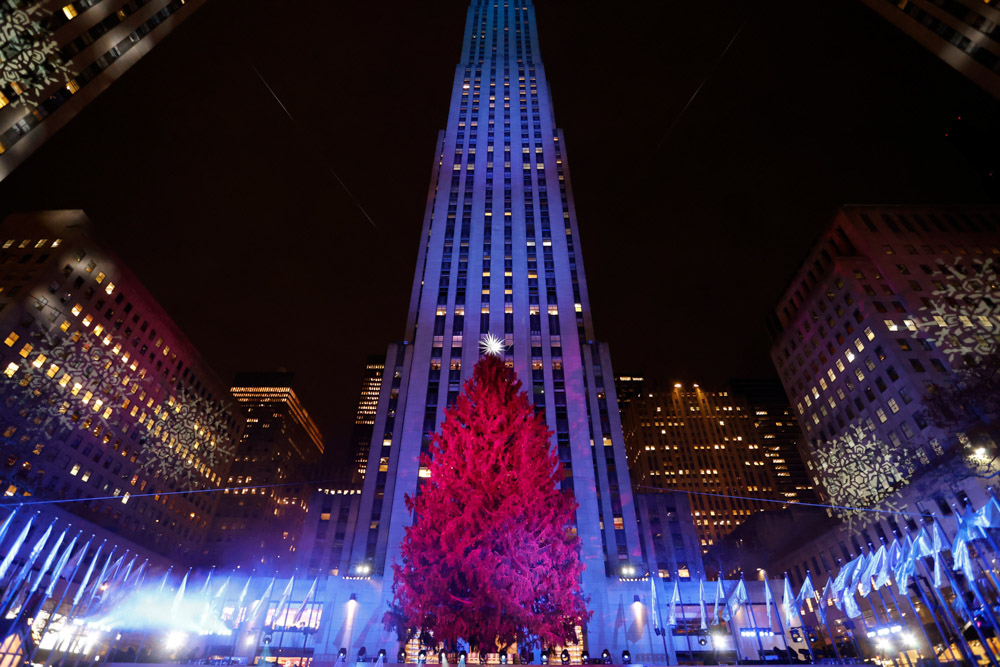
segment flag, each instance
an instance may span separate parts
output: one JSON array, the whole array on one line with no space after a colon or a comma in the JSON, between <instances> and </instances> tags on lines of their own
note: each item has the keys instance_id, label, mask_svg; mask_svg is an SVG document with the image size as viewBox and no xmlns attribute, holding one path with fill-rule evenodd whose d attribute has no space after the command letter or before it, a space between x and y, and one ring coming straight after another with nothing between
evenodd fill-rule
<instances>
[{"instance_id":1,"label":"flag","mask_svg":"<svg viewBox=\"0 0 1000 667\"><path fill-rule=\"evenodd\" d=\"M704 578L699 578L699 606L701 622L701 630L707 630L707 613L705 599Z\"/></svg>"},{"instance_id":2,"label":"flag","mask_svg":"<svg viewBox=\"0 0 1000 667\"><path fill-rule=\"evenodd\" d=\"M77 541L82 531L79 531L61 555L56 563L51 576L49 585L45 591L45 599L51 596L63 570L69 560L70 556L74 549ZM39 580L42 578L40 574Z\"/></svg>"},{"instance_id":3,"label":"flag","mask_svg":"<svg viewBox=\"0 0 1000 667\"><path fill-rule=\"evenodd\" d=\"M669 603L668 621L667 625L672 627L677 625L676 610L676 604L680 601L679 586L679 581L674 581L675 585Z\"/></svg>"},{"instance_id":4,"label":"flag","mask_svg":"<svg viewBox=\"0 0 1000 667\"><path fill-rule=\"evenodd\" d=\"M4 578L17 554L27 537L35 517L31 517L26 523L18 537L8 551L0 564L0 581Z\"/></svg>"},{"instance_id":5,"label":"flag","mask_svg":"<svg viewBox=\"0 0 1000 667\"><path fill-rule=\"evenodd\" d=\"M859 563L854 569L848 587L852 593L856 592L862 581L867 571L872 558L871 554L862 554L859 558Z\"/></svg>"},{"instance_id":6,"label":"flag","mask_svg":"<svg viewBox=\"0 0 1000 667\"><path fill-rule=\"evenodd\" d=\"M897 567L893 570L893 577L896 583L897 589L900 594L905 594L910 578L914 572L917 547L908 534L900 545Z\"/></svg>"},{"instance_id":7,"label":"flag","mask_svg":"<svg viewBox=\"0 0 1000 667\"><path fill-rule=\"evenodd\" d=\"M765 578L763 582L764 586L764 593L766 609L766 614L768 622L768 629L772 626L773 622L771 608L773 603L773 599L771 590L767 579Z\"/></svg>"},{"instance_id":8,"label":"flag","mask_svg":"<svg viewBox=\"0 0 1000 667\"><path fill-rule=\"evenodd\" d=\"M191 572L190 568L185 574L174 598L174 600L171 606L171 615L174 617L182 604L188 578Z\"/></svg>"},{"instance_id":9,"label":"flag","mask_svg":"<svg viewBox=\"0 0 1000 667\"><path fill-rule=\"evenodd\" d=\"M866 597L872 592L873 586L872 580L884 569L885 557L885 546L881 544L879 548L876 552L869 560L868 565L860 581L860 591L862 595Z\"/></svg>"},{"instance_id":10,"label":"flag","mask_svg":"<svg viewBox=\"0 0 1000 667\"><path fill-rule=\"evenodd\" d=\"M275 582L273 577L270 583L269 583L262 596L254 605L248 615L248 623L251 627L260 619L261 611L269 607L272 590Z\"/></svg>"},{"instance_id":11,"label":"flag","mask_svg":"<svg viewBox=\"0 0 1000 667\"><path fill-rule=\"evenodd\" d=\"M741 604L745 604L748 600L748 595L743 578L741 577L739 582L727 601L725 608L723 610L723 619L729 621L735 614Z\"/></svg>"},{"instance_id":12,"label":"flag","mask_svg":"<svg viewBox=\"0 0 1000 667\"><path fill-rule=\"evenodd\" d=\"M659 630L660 626L658 618L658 604L656 587L655 582L659 577L650 573L651 598L652 616L652 623L655 630Z\"/></svg>"},{"instance_id":13,"label":"flag","mask_svg":"<svg viewBox=\"0 0 1000 667\"><path fill-rule=\"evenodd\" d=\"M713 625L718 623L720 618L720 604L724 597L724 588L720 575L717 579L717 583L714 603L713 618Z\"/></svg>"},{"instance_id":14,"label":"flag","mask_svg":"<svg viewBox=\"0 0 1000 667\"><path fill-rule=\"evenodd\" d=\"M833 582L831 589L833 602L838 609L843 609L843 599L846 591L850 585L850 581L853 577L853 573L859 564L860 558L853 560L842 566Z\"/></svg>"},{"instance_id":15,"label":"flag","mask_svg":"<svg viewBox=\"0 0 1000 667\"><path fill-rule=\"evenodd\" d=\"M884 549L883 555L879 570L875 574L875 580L873 585L874 589L879 589L885 586L889 583L891 577L894 554L898 549L898 543L895 538L890 546Z\"/></svg>"},{"instance_id":16,"label":"flag","mask_svg":"<svg viewBox=\"0 0 1000 667\"><path fill-rule=\"evenodd\" d=\"M234 627L236 627L241 619L241 612L243 604L247 596L249 587L253 578L252 574L248 579L239 596L234 608L233 619L234 623ZM247 618L249 618L249 614L247 614Z\"/></svg>"},{"instance_id":17,"label":"flag","mask_svg":"<svg viewBox=\"0 0 1000 667\"><path fill-rule=\"evenodd\" d=\"M297 625L300 621L305 612L308 605L315 596L318 582L318 577L313 583L299 607L294 616L291 623L293 625ZM653 619L654 627L656 627L655 611L654 610ZM651 582L655 579L651 573L650 578ZM653 593L655 596L655 585L653 588ZM655 597L654 599L654 606L655 604Z\"/></svg>"},{"instance_id":18,"label":"flag","mask_svg":"<svg viewBox=\"0 0 1000 667\"><path fill-rule=\"evenodd\" d=\"M94 555L82 581L74 596L73 603L74 608L79 603L89 582L104 546L106 543L106 538L98 548Z\"/></svg>"},{"instance_id":19,"label":"flag","mask_svg":"<svg viewBox=\"0 0 1000 667\"><path fill-rule=\"evenodd\" d=\"M4 613L7 611L9 603L18 595L22 594L22 586L27 583L32 569L35 563L45 546L52 531L52 527L55 521L52 521L44 533L36 542L15 578L8 587L4 597L3 602L0 606L0 610Z\"/></svg>"},{"instance_id":20,"label":"flag","mask_svg":"<svg viewBox=\"0 0 1000 667\"><path fill-rule=\"evenodd\" d=\"M38 588L42 580L55 560L57 554L65 538L68 528L61 533L56 542L49 551L36 577L35 577L29 590L29 594L34 593Z\"/></svg>"},{"instance_id":21,"label":"flag","mask_svg":"<svg viewBox=\"0 0 1000 667\"><path fill-rule=\"evenodd\" d=\"M92 535L86 545L74 555L70 559L70 555L78 538L75 538L66 551L63 560L57 565L52 577L48 588L45 593L46 597L51 597L58 582L61 577L63 572L68 572L67 579L71 581L82 560L83 556L87 551L93 539Z\"/></svg>"},{"instance_id":22,"label":"flag","mask_svg":"<svg viewBox=\"0 0 1000 667\"><path fill-rule=\"evenodd\" d=\"M6 536L13 519L17 512L19 508L15 507L13 511L11 511L0 526L0 543L1 545Z\"/></svg>"},{"instance_id":23,"label":"flag","mask_svg":"<svg viewBox=\"0 0 1000 667\"><path fill-rule=\"evenodd\" d=\"M991 497L989 501L974 515L974 520L977 525L982 528L995 528L1000 527L1000 504L995 497Z\"/></svg>"},{"instance_id":24,"label":"flag","mask_svg":"<svg viewBox=\"0 0 1000 667\"><path fill-rule=\"evenodd\" d=\"M793 612L798 612L798 598L793 596L790 581L786 572L783 587L783 598L782 603L784 607L785 621L785 626L792 627ZM803 591L800 589L800 597ZM802 585L804 590L805 584ZM808 572L807 579L808 581Z\"/></svg>"},{"instance_id":25,"label":"flag","mask_svg":"<svg viewBox=\"0 0 1000 667\"><path fill-rule=\"evenodd\" d=\"M292 576L287 585L280 598L271 621L271 627L275 627L280 621L283 627L287 627L287 620L285 617L287 614L294 583L294 576Z\"/></svg>"},{"instance_id":26,"label":"flag","mask_svg":"<svg viewBox=\"0 0 1000 667\"><path fill-rule=\"evenodd\" d=\"M822 623L826 624L828 601L831 599L833 578L829 576L816 607L816 615Z\"/></svg>"},{"instance_id":27,"label":"flag","mask_svg":"<svg viewBox=\"0 0 1000 667\"><path fill-rule=\"evenodd\" d=\"M231 581L231 576L229 576L216 593L210 605L210 615L218 617L221 615L224 607L225 595Z\"/></svg>"},{"instance_id":28,"label":"flag","mask_svg":"<svg viewBox=\"0 0 1000 667\"><path fill-rule=\"evenodd\" d=\"M953 569L956 571L961 571L969 582L973 582L974 578L972 566L969 553L968 544L961 534L959 535L952 547L952 553L954 561Z\"/></svg>"},{"instance_id":29,"label":"flag","mask_svg":"<svg viewBox=\"0 0 1000 667\"><path fill-rule=\"evenodd\" d=\"M939 524L935 521L932 525L931 532L931 547L933 551L934 561L934 586L938 588L942 587L942 561L941 552L948 546L948 542Z\"/></svg>"}]
</instances>

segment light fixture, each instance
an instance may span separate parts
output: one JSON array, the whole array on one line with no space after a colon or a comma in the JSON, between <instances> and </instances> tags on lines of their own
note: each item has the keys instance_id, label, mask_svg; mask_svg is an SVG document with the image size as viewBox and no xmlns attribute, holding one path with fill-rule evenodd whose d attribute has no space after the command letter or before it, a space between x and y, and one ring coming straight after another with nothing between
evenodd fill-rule
<instances>
[{"instance_id":1,"label":"light fixture","mask_svg":"<svg viewBox=\"0 0 1000 667\"><path fill-rule=\"evenodd\" d=\"M549 661L549 650L542 650L540 658L540 664L547 665Z\"/></svg>"},{"instance_id":2,"label":"light fixture","mask_svg":"<svg viewBox=\"0 0 1000 667\"><path fill-rule=\"evenodd\" d=\"M609 649L604 649L602 652L602 662L607 665L611 664L611 655Z\"/></svg>"},{"instance_id":3,"label":"light fixture","mask_svg":"<svg viewBox=\"0 0 1000 667\"><path fill-rule=\"evenodd\" d=\"M446 653L444 650L440 651L438 655L439 659L439 664L443 665L448 663L447 662L447 658Z\"/></svg>"},{"instance_id":4,"label":"light fixture","mask_svg":"<svg viewBox=\"0 0 1000 667\"><path fill-rule=\"evenodd\" d=\"M622 652L622 664L625 665L631 664L631 658L630 653L627 649Z\"/></svg>"},{"instance_id":5,"label":"light fixture","mask_svg":"<svg viewBox=\"0 0 1000 667\"><path fill-rule=\"evenodd\" d=\"M640 598L640 596L636 594L635 596L634 594L634 598L633 602L636 603L641 603Z\"/></svg>"},{"instance_id":6,"label":"light fixture","mask_svg":"<svg viewBox=\"0 0 1000 667\"><path fill-rule=\"evenodd\" d=\"M568 665L570 662L570 655L567 649L563 649L561 653L561 661L563 665Z\"/></svg>"},{"instance_id":7,"label":"light fixture","mask_svg":"<svg viewBox=\"0 0 1000 667\"><path fill-rule=\"evenodd\" d=\"M699 635L698 640L699 645L704 646L707 644L707 638L704 634L700 634L702 635Z\"/></svg>"},{"instance_id":8,"label":"light fixture","mask_svg":"<svg viewBox=\"0 0 1000 667\"><path fill-rule=\"evenodd\" d=\"M588 664L590 659L589 652L585 651L583 651L581 655L581 660L582 664Z\"/></svg>"},{"instance_id":9,"label":"light fixture","mask_svg":"<svg viewBox=\"0 0 1000 667\"><path fill-rule=\"evenodd\" d=\"M343 647L341 647L338 652L338 659L341 660L346 660L347 653L347 649Z\"/></svg>"},{"instance_id":10,"label":"light fixture","mask_svg":"<svg viewBox=\"0 0 1000 667\"><path fill-rule=\"evenodd\" d=\"M397 661L401 664L405 664L407 656L405 649L400 649L397 654Z\"/></svg>"},{"instance_id":11,"label":"light fixture","mask_svg":"<svg viewBox=\"0 0 1000 667\"><path fill-rule=\"evenodd\" d=\"M383 648L378 651L377 656L377 660L381 660L384 662L387 656L387 650Z\"/></svg>"},{"instance_id":12,"label":"light fixture","mask_svg":"<svg viewBox=\"0 0 1000 667\"><path fill-rule=\"evenodd\" d=\"M426 650L422 649L421 649L418 654L418 664L424 664L426 661Z\"/></svg>"},{"instance_id":13,"label":"light fixture","mask_svg":"<svg viewBox=\"0 0 1000 667\"><path fill-rule=\"evenodd\" d=\"M467 662L468 655L466 651L462 650L464 651L460 651L458 656L459 660L459 665L465 665Z\"/></svg>"},{"instance_id":14,"label":"light fixture","mask_svg":"<svg viewBox=\"0 0 1000 667\"><path fill-rule=\"evenodd\" d=\"M502 652L499 654L500 664L504 665L507 664L508 660L508 656L507 652Z\"/></svg>"},{"instance_id":15,"label":"light fixture","mask_svg":"<svg viewBox=\"0 0 1000 667\"><path fill-rule=\"evenodd\" d=\"M367 655L367 651L365 646L361 646L358 650L357 657L358 662L365 662Z\"/></svg>"}]
</instances>

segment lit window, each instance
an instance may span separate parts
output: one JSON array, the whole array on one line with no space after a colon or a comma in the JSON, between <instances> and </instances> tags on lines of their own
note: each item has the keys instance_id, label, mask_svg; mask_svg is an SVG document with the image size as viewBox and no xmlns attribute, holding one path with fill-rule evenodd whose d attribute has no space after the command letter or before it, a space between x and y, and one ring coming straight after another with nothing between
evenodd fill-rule
<instances>
[{"instance_id":1,"label":"lit window","mask_svg":"<svg viewBox=\"0 0 1000 667\"><path fill-rule=\"evenodd\" d=\"M33 348L33 344L27 343L21 349L19 353L23 358L27 358Z\"/></svg>"},{"instance_id":2,"label":"lit window","mask_svg":"<svg viewBox=\"0 0 1000 667\"><path fill-rule=\"evenodd\" d=\"M65 87L67 91L73 94L79 91L80 87L76 80L72 79L66 83Z\"/></svg>"},{"instance_id":3,"label":"lit window","mask_svg":"<svg viewBox=\"0 0 1000 667\"><path fill-rule=\"evenodd\" d=\"M19 339L19 335L14 332L11 332L4 342L8 347L12 347L15 342Z\"/></svg>"},{"instance_id":4,"label":"lit window","mask_svg":"<svg viewBox=\"0 0 1000 667\"><path fill-rule=\"evenodd\" d=\"M72 19L77 16L77 11L73 4L66 4L62 9L63 12L67 19Z\"/></svg>"},{"instance_id":5,"label":"lit window","mask_svg":"<svg viewBox=\"0 0 1000 667\"><path fill-rule=\"evenodd\" d=\"M96 282L99 284L103 283L103 282L106 278L106 274L103 272L99 272L95 278Z\"/></svg>"},{"instance_id":6,"label":"lit window","mask_svg":"<svg viewBox=\"0 0 1000 667\"><path fill-rule=\"evenodd\" d=\"M74 464L71 469L70 472L71 475L75 476L79 473L80 469L80 467L78 464Z\"/></svg>"},{"instance_id":7,"label":"lit window","mask_svg":"<svg viewBox=\"0 0 1000 667\"><path fill-rule=\"evenodd\" d=\"M5 369L4 374L8 377L12 377L16 372L19 366L14 362L10 362Z\"/></svg>"},{"instance_id":8,"label":"lit window","mask_svg":"<svg viewBox=\"0 0 1000 667\"><path fill-rule=\"evenodd\" d=\"M115 284L113 282L109 282L105 289L106 292L109 296L113 292L115 288Z\"/></svg>"},{"instance_id":9,"label":"lit window","mask_svg":"<svg viewBox=\"0 0 1000 667\"><path fill-rule=\"evenodd\" d=\"M71 310L72 314L75 316L79 316L79 315L82 311L82 305L78 303Z\"/></svg>"},{"instance_id":10,"label":"lit window","mask_svg":"<svg viewBox=\"0 0 1000 667\"><path fill-rule=\"evenodd\" d=\"M93 320L93 316L88 314L83 320L82 322L85 327L89 327Z\"/></svg>"},{"instance_id":11,"label":"lit window","mask_svg":"<svg viewBox=\"0 0 1000 667\"><path fill-rule=\"evenodd\" d=\"M47 358L45 355L39 355L32 364L35 368L39 368L43 365Z\"/></svg>"}]
</instances>

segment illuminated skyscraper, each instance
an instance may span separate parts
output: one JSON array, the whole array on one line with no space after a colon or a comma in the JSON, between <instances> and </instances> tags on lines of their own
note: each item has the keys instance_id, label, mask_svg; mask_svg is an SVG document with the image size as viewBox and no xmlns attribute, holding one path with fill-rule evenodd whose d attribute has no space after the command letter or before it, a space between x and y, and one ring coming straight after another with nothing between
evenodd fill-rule
<instances>
[{"instance_id":1,"label":"illuminated skyscraper","mask_svg":"<svg viewBox=\"0 0 1000 667\"><path fill-rule=\"evenodd\" d=\"M372 355L367 359L361 391L356 411L354 427L352 432L351 451L353 457L352 468L350 477L352 484L360 487L364 480L366 472L378 402L385 364L385 357L381 355Z\"/></svg>"},{"instance_id":2,"label":"illuminated skyscraper","mask_svg":"<svg viewBox=\"0 0 1000 667\"><path fill-rule=\"evenodd\" d=\"M774 459L778 455L759 439L752 411L744 398L727 392L705 391L697 385L685 386L677 382L670 390L647 391L630 402L624 413L627 446L633 476L640 487L690 492L690 505L702 550L706 551L755 512L776 509L782 506L768 501L781 499L775 482Z\"/></svg>"},{"instance_id":3,"label":"illuminated skyscraper","mask_svg":"<svg viewBox=\"0 0 1000 667\"><path fill-rule=\"evenodd\" d=\"M774 343L770 352L806 438L809 474L826 500L845 507L870 507L892 496L956 444L954 434L936 429L927 421L922 402L930 384L946 381L952 372L995 346L1000 328L1000 235L1000 211L995 207L874 207L851 206L840 209L780 299L771 325Z\"/></svg>"},{"instance_id":4,"label":"illuminated skyscraper","mask_svg":"<svg viewBox=\"0 0 1000 667\"><path fill-rule=\"evenodd\" d=\"M226 388L205 365L197 351L138 280L94 235L84 212L68 210L18 214L6 218L0 228L0 264L4 269L0 288L0 439L6 456L0 469L5 495L45 500L81 499L65 504L65 509L162 554L185 561L200 557L218 501L218 493L184 493L223 485L243 423L232 409Z\"/></svg>"},{"instance_id":5,"label":"illuminated skyscraper","mask_svg":"<svg viewBox=\"0 0 1000 667\"><path fill-rule=\"evenodd\" d=\"M371 585L358 586L357 626L379 623L391 594L391 563L399 558L399 546L411 519L403 496L416 494L422 474L417 461L443 418L444 407L455 400L480 355L479 340L489 331L506 341L505 363L513 367L554 433L553 443L569 474L563 485L574 490L579 504L574 525L582 541L583 588L596 619L584 630L590 647L624 648L624 636L612 626L621 593L619 577L640 575L646 571L634 508L608 348L595 340L564 141L555 124L545 71L539 58L534 12L530 2L512 4L474 0L468 11L461 61L455 72L447 128L438 137L404 340L388 349L348 574L372 579Z\"/></svg>"},{"instance_id":6,"label":"illuminated skyscraper","mask_svg":"<svg viewBox=\"0 0 1000 667\"><path fill-rule=\"evenodd\" d=\"M0 86L0 181L48 139L201 5L205 0L15 0L4 0L0 5L0 48L3 53L3 82Z\"/></svg>"},{"instance_id":7,"label":"illuminated skyscraper","mask_svg":"<svg viewBox=\"0 0 1000 667\"><path fill-rule=\"evenodd\" d=\"M324 446L320 431L301 403L293 388L293 373L239 373L230 392L243 410L247 424L235 452L234 460L226 482L227 489L220 499L206 551L209 562L223 565L288 570L293 567L297 542L301 536L308 501L316 487L309 481L318 481L321 476L318 472Z\"/></svg>"}]
</instances>

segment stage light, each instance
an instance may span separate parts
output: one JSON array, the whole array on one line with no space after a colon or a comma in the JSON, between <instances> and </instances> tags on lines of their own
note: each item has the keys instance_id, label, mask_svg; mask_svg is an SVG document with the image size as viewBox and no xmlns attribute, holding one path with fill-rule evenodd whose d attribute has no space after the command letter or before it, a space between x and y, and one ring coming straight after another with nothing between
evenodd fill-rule
<instances>
[{"instance_id":1,"label":"stage light","mask_svg":"<svg viewBox=\"0 0 1000 667\"><path fill-rule=\"evenodd\" d=\"M561 653L561 661L563 665L568 665L570 662L570 655L567 649L563 649Z\"/></svg>"},{"instance_id":2,"label":"stage light","mask_svg":"<svg viewBox=\"0 0 1000 667\"><path fill-rule=\"evenodd\" d=\"M365 662L367 655L367 651L365 646L361 646L358 651L357 658L358 662Z\"/></svg>"},{"instance_id":3,"label":"stage light","mask_svg":"<svg viewBox=\"0 0 1000 667\"><path fill-rule=\"evenodd\" d=\"M174 631L168 634L165 640L165 648L169 651L177 650L183 646L187 639L187 635L181 632Z\"/></svg>"},{"instance_id":4,"label":"stage light","mask_svg":"<svg viewBox=\"0 0 1000 667\"><path fill-rule=\"evenodd\" d=\"M418 664L422 664L426 662L426 656L427 658L426 650L421 649L418 653Z\"/></svg>"},{"instance_id":5,"label":"stage light","mask_svg":"<svg viewBox=\"0 0 1000 667\"><path fill-rule=\"evenodd\" d=\"M499 655L500 664L504 665L507 664L508 660L508 656L507 652L501 652Z\"/></svg>"},{"instance_id":6,"label":"stage light","mask_svg":"<svg viewBox=\"0 0 1000 667\"><path fill-rule=\"evenodd\" d=\"M400 649L397 654L397 659L400 664L405 664L407 656L405 649Z\"/></svg>"},{"instance_id":7,"label":"stage light","mask_svg":"<svg viewBox=\"0 0 1000 667\"><path fill-rule=\"evenodd\" d=\"M488 654L484 651L483 651L479 653L479 663L482 664L487 664L488 660Z\"/></svg>"},{"instance_id":8,"label":"stage light","mask_svg":"<svg viewBox=\"0 0 1000 667\"><path fill-rule=\"evenodd\" d=\"M534 657L533 652L526 649L522 649L521 656L521 664L527 665L533 663Z\"/></svg>"},{"instance_id":9,"label":"stage light","mask_svg":"<svg viewBox=\"0 0 1000 667\"><path fill-rule=\"evenodd\" d=\"M343 647L341 647L338 652L338 659L341 660L346 660L347 654L347 649Z\"/></svg>"},{"instance_id":10,"label":"stage light","mask_svg":"<svg viewBox=\"0 0 1000 667\"><path fill-rule=\"evenodd\" d=\"M447 659L446 652L442 650L443 651L440 651L438 655L439 659L439 664L443 665L447 663Z\"/></svg>"},{"instance_id":11,"label":"stage light","mask_svg":"<svg viewBox=\"0 0 1000 667\"><path fill-rule=\"evenodd\" d=\"M387 657L387 653L386 649L383 648L378 651L377 656L377 660L381 660L385 661L386 657Z\"/></svg>"},{"instance_id":12,"label":"stage light","mask_svg":"<svg viewBox=\"0 0 1000 667\"><path fill-rule=\"evenodd\" d=\"M707 637L704 635L699 635L698 640L699 645L704 646L707 644Z\"/></svg>"},{"instance_id":13,"label":"stage light","mask_svg":"<svg viewBox=\"0 0 1000 667\"><path fill-rule=\"evenodd\" d=\"M622 664L625 665L631 664L631 658L630 654L628 650L624 650L622 653Z\"/></svg>"},{"instance_id":14,"label":"stage light","mask_svg":"<svg viewBox=\"0 0 1000 667\"><path fill-rule=\"evenodd\" d=\"M540 662L540 664L545 665L547 665L549 661L549 651L544 649L541 653Z\"/></svg>"},{"instance_id":15,"label":"stage light","mask_svg":"<svg viewBox=\"0 0 1000 667\"><path fill-rule=\"evenodd\" d=\"M581 655L581 663L584 664L588 664L590 659L589 654L589 652L585 651L583 651Z\"/></svg>"},{"instance_id":16,"label":"stage light","mask_svg":"<svg viewBox=\"0 0 1000 667\"><path fill-rule=\"evenodd\" d=\"M467 652L463 650L459 652L458 656L460 665L465 665L467 662L468 656Z\"/></svg>"},{"instance_id":17,"label":"stage light","mask_svg":"<svg viewBox=\"0 0 1000 667\"><path fill-rule=\"evenodd\" d=\"M608 649L604 649L601 656L603 664L607 665L611 665L611 655Z\"/></svg>"}]
</instances>

